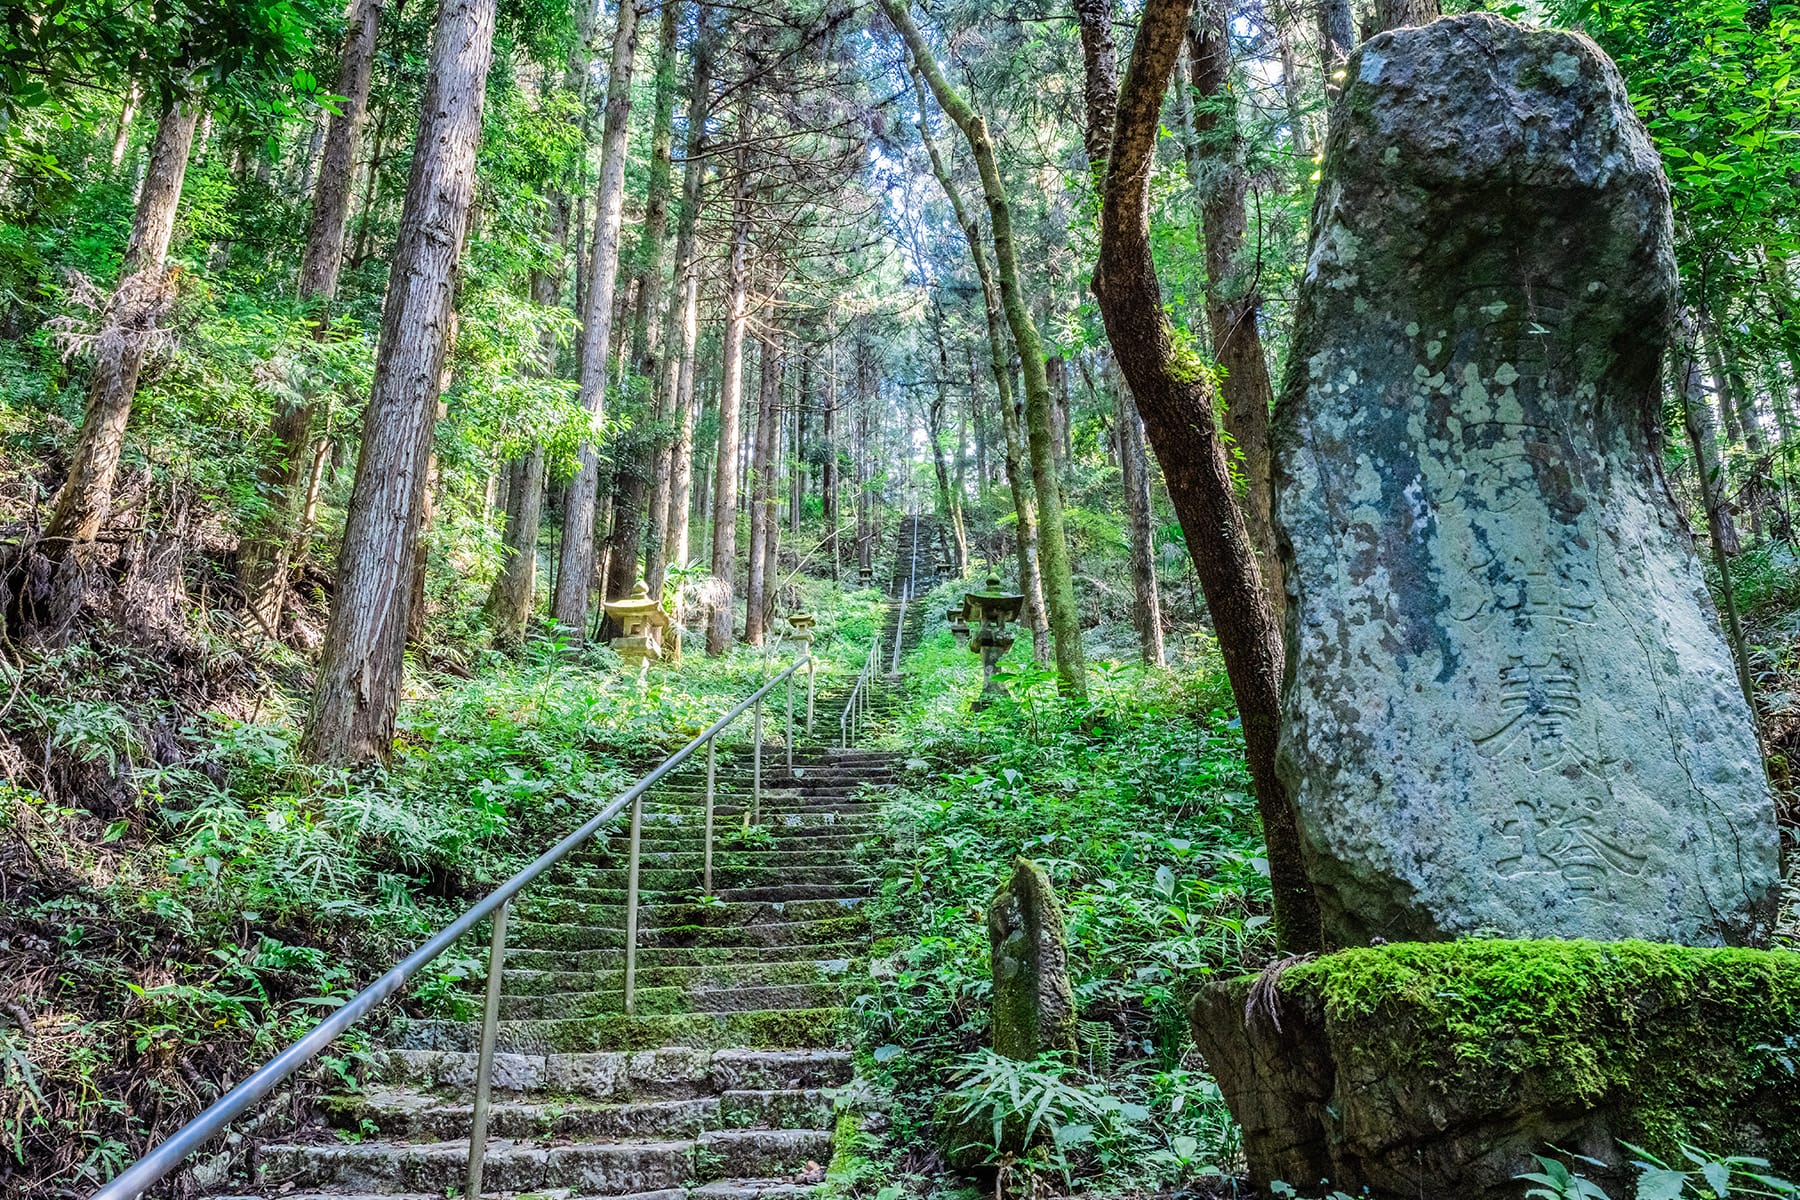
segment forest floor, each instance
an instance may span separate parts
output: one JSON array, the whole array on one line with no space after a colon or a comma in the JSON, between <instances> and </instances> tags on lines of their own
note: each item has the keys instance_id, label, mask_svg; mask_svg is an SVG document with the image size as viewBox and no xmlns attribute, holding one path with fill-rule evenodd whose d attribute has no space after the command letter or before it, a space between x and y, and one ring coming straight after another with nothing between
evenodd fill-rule
<instances>
[{"instance_id":1,"label":"forest floor","mask_svg":"<svg viewBox=\"0 0 1800 1200\"><path fill-rule=\"evenodd\" d=\"M82 1196L532 855L765 677L772 660L757 650L654 672L643 691L609 651L535 638L522 656L427 648L415 664L395 760L385 769L343 772L304 765L294 755L302 661L290 652L254 645L198 604L185 610L179 641L98 624L60 649L22 652L0 704L0 948L11 967L0 990L0 1196ZM1210 639L1189 637L1170 671L1096 661L1089 704L1063 700L1022 636L1002 668L1013 698L977 708L980 664L935 618L904 661L903 688L882 738L895 763L862 864L872 883L868 977L854 1006L857 1074L868 1090L860 1124L841 1124L828 1193L878 1200L1006 1185L1045 1193L1239 1195L1237 1130L1188 1037L1184 998L1205 979L1261 966L1273 955L1266 867L1229 690ZM1019 853L1048 870L1064 907L1083 1052L1079 1064L1009 1062L990 1053L987 903ZM1800 568L1770 551L1751 551L1740 563L1772 763L1789 829L1800 727ZM819 615L823 688L849 677L887 610L883 595L804 581L802 601ZM952 1173L938 1132L949 1115L978 1125L1022 1111L1040 1114L1047 1137L1022 1159L975 1146L975 1185ZM371 1045L363 1034L345 1039L252 1134L269 1136L310 1117L313 1098L348 1084ZM461 1015L483 962L474 948L443 960L404 1005L418 1019ZM934 617L961 596L951 583L914 601Z\"/></svg>"}]
</instances>

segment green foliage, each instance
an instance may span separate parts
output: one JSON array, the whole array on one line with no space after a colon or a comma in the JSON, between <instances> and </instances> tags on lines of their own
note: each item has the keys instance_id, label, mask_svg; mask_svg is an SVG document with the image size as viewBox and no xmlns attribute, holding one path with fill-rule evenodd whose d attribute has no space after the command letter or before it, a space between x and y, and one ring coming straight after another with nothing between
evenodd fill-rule
<instances>
[{"instance_id":1,"label":"green foliage","mask_svg":"<svg viewBox=\"0 0 1800 1200\"><path fill-rule=\"evenodd\" d=\"M890 1148L935 1135L926 1121L946 1080L961 1077L944 1120L996 1149L995 1121L1051 1131L1014 1169L1048 1172L1068 1185L1104 1178L1109 1187L1167 1186L1227 1167L1236 1156L1236 1133L1215 1086L1192 1066L1182 997L1213 971L1231 972L1269 953L1268 880L1238 738L1217 677L1209 671L1158 672L1106 663L1091 665L1092 705L1083 707L1057 697L1053 673L1032 667L1023 637L1006 664L1014 698L974 709L980 664L937 626L908 660L909 703L896 740L914 757L904 784L887 797L883 877L872 915L878 940L873 990L860 1004L867 1073L895 1097ZM1049 871L1065 914L1080 1021L1080 1062L1016 1064L987 1052L991 988L984 907L1020 853ZM953 592L945 587L919 601L930 614L943 610Z\"/></svg>"}]
</instances>

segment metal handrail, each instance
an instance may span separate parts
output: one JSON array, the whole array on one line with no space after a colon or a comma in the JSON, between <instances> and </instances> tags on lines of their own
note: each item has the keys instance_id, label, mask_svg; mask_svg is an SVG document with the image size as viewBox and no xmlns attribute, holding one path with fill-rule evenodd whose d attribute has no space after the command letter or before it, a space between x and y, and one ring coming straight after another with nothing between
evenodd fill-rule
<instances>
[{"instance_id":1,"label":"metal handrail","mask_svg":"<svg viewBox=\"0 0 1800 1200\"><path fill-rule=\"evenodd\" d=\"M792 663L616 798L601 811L475 905L324 1019L305 1035L206 1108L125 1171L91 1194L90 1200L135 1200L300 1068L321 1053L336 1037L397 991L482 920L492 915L493 923L466 1197L479 1197L508 907L517 894L631 806L632 813L627 915L625 1009L632 1012L635 959L636 906L643 795L705 745L708 750L706 889L711 890L712 816L717 737L747 709L755 705L759 768L762 699L809 662L809 654ZM758 768L753 803L760 803L760 772ZM791 705L787 740L792 743Z\"/></svg>"},{"instance_id":2,"label":"metal handrail","mask_svg":"<svg viewBox=\"0 0 1800 1200\"><path fill-rule=\"evenodd\" d=\"M866 713L877 665L881 660L881 636L878 632L872 639L864 664L855 681L840 718L840 747L847 749L857 736L862 716Z\"/></svg>"}]
</instances>

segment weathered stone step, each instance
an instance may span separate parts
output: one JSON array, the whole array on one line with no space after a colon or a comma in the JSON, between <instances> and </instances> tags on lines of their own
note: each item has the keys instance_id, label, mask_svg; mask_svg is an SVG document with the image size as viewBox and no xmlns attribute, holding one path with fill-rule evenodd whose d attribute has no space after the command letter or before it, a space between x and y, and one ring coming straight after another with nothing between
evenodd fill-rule
<instances>
[{"instance_id":1,"label":"weathered stone step","mask_svg":"<svg viewBox=\"0 0 1800 1200\"><path fill-rule=\"evenodd\" d=\"M785 1009L812 1009L836 1006L847 1000L843 984L781 984L725 988L637 987L635 1013L644 1016L679 1014L690 1012L771 1011ZM554 1019L602 1017L622 1011L622 987L602 991L583 991L507 996L501 998L500 1016L505 1020Z\"/></svg>"},{"instance_id":2,"label":"weathered stone step","mask_svg":"<svg viewBox=\"0 0 1800 1200\"><path fill-rule=\"evenodd\" d=\"M835 1049L703 1049L677 1045L633 1052L535 1053L502 1052L496 1056L493 1085L498 1094L548 1093L602 1100L686 1099L743 1090L814 1090L841 1086L850 1080L853 1067L850 1051ZM441 1089L450 1094L466 1094L474 1085L478 1057L473 1051L396 1049L373 1052L369 1060L369 1077L375 1084Z\"/></svg>"},{"instance_id":3,"label":"weathered stone step","mask_svg":"<svg viewBox=\"0 0 1800 1200\"><path fill-rule=\"evenodd\" d=\"M490 1107L489 1136L525 1141L619 1139L661 1141L694 1139L709 1130L758 1127L768 1129L816 1129L830 1125L833 1102L824 1088L723 1090L716 1096L610 1103L581 1099L530 1100L501 1097ZM466 1099L441 1097L425 1090L403 1088L374 1088L359 1094L326 1097L320 1104L330 1125L360 1131L372 1125L382 1138L412 1142L445 1142L469 1135L474 1107Z\"/></svg>"},{"instance_id":4,"label":"weathered stone step","mask_svg":"<svg viewBox=\"0 0 1800 1200\"><path fill-rule=\"evenodd\" d=\"M686 1200L802 1200L815 1194L816 1185L798 1184L786 1179L770 1180L729 1180L709 1182L688 1191Z\"/></svg>"},{"instance_id":5,"label":"weathered stone step","mask_svg":"<svg viewBox=\"0 0 1800 1200\"><path fill-rule=\"evenodd\" d=\"M746 901L680 902L664 899L647 904L640 900L639 919L640 930L657 930L689 925L719 927L827 919L846 915L863 901L854 896L840 899L777 901ZM623 925L626 909L625 903L590 898L598 889L548 884L520 904L526 920L593 925ZM722 869L715 863L715 877Z\"/></svg>"},{"instance_id":6,"label":"weathered stone step","mask_svg":"<svg viewBox=\"0 0 1800 1200\"><path fill-rule=\"evenodd\" d=\"M585 1101L531 1102L501 1099L490 1107L489 1126L490 1136L527 1141L560 1140L593 1140L600 1137L651 1140L691 1139L722 1125L720 1097L608 1103ZM376 1088L360 1094L327 1097L321 1104L331 1125L356 1130L369 1121L382 1137L417 1142L440 1142L468 1136L473 1116L472 1103L409 1088ZM772 1100L766 1107L772 1112L784 1111ZM800 1110L805 1113L804 1092L798 1092Z\"/></svg>"},{"instance_id":7,"label":"weathered stone step","mask_svg":"<svg viewBox=\"0 0 1800 1200\"><path fill-rule=\"evenodd\" d=\"M816 984L848 979L854 963L847 959L784 962L639 968L637 974L638 987L723 988L788 984ZM527 970L509 968L503 973L504 994L511 996L543 995L579 991L617 991L622 988L623 970L619 968L591 971Z\"/></svg>"},{"instance_id":8,"label":"weathered stone step","mask_svg":"<svg viewBox=\"0 0 1800 1200\"><path fill-rule=\"evenodd\" d=\"M695 1141L688 1140L660 1142L580 1144L546 1147L509 1139L493 1139L486 1149L484 1184L496 1190L567 1188L590 1195L617 1196L682 1187L695 1171ZM407 1146L375 1141L358 1144L265 1145L258 1154L258 1180L260 1184L378 1192L393 1190L447 1194L446 1189L460 1187L467 1166L468 1143L465 1139Z\"/></svg>"},{"instance_id":9,"label":"weathered stone step","mask_svg":"<svg viewBox=\"0 0 1800 1200\"><path fill-rule=\"evenodd\" d=\"M721 965L855 957L867 953L867 940L853 940L825 945L725 946L660 946L640 947L637 958L638 967ZM584 971L623 968L623 950L619 948L591 950L539 949L508 949L507 966L519 969Z\"/></svg>"},{"instance_id":10,"label":"weathered stone step","mask_svg":"<svg viewBox=\"0 0 1800 1200\"><path fill-rule=\"evenodd\" d=\"M841 848L830 845L812 845L732 846L716 841L713 853L714 869L730 866L802 867L841 864L843 859ZM671 869L683 870L702 868L705 860L703 840L697 837L681 843L651 843L640 848L640 870ZM585 856L573 865L616 869L629 867L629 850L622 849L614 853Z\"/></svg>"},{"instance_id":11,"label":"weathered stone step","mask_svg":"<svg viewBox=\"0 0 1800 1200\"><path fill-rule=\"evenodd\" d=\"M750 1129L706 1132L698 1140L696 1162L698 1176L702 1181L746 1177L794 1176L810 1166L822 1168L830 1160L832 1133L829 1129Z\"/></svg>"},{"instance_id":12,"label":"weathered stone step","mask_svg":"<svg viewBox=\"0 0 1800 1200\"><path fill-rule=\"evenodd\" d=\"M716 887L734 887L768 885L780 883L822 883L853 884L861 882L870 875L866 867L847 862L826 866L725 866L716 861L713 881ZM639 888L657 892L697 891L702 875L697 869L645 868L640 865ZM576 886L596 888L622 888L627 887L629 868L625 866L603 867L569 867L565 881Z\"/></svg>"},{"instance_id":13,"label":"weathered stone step","mask_svg":"<svg viewBox=\"0 0 1800 1200\"><path fill-rule=\"evenodd\" d=\"M627 1017L618 1014L577 1019L500 1021L497 1032L497 1046L505 1052L522 1054L678 1046L713 1048L747 1046L786 1049L837 1048L847 1036L847 1008L821 1008L747 1012L722 1011ZM473 1050L479 1037L479 1025L471 1022L402 1019L395 1022L390 1043L400 1049Z\"/></svg>"},{"instance_id":14,"label":"weathered stone step","mask_svg":"<svg viewBox=\"0 0 1800 1200\"><path fill-rule=\"evenodd\" d=\"M841 942L867 933L867 918L859 913L820 919L745 925L712 926L686 925L639 929L639 946L728 947L751 946L815 946ZM508 938L522 949L588 950L624 947L625 933L620 925L586 925L520 921Z\"/></svg>"}]
</instances>

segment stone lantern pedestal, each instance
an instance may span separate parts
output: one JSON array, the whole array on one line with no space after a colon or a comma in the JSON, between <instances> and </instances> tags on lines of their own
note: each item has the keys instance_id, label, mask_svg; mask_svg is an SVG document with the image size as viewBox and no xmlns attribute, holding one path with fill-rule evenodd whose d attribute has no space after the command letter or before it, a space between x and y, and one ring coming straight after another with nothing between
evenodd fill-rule
<instances>
[{"instance_id":1,"label":"stone lantern pedestal","mask_svg":"<svg viewBox=\"0 0 1800 1200\"><path fill-rule=\"evenodd\" d=\"M789 629L785 639L793 645L808 678L806 728L809 735L813 732L815 709L816 663L810 650L815 634L816 617L809 612L796 611L789 614L787 618Z\"/></svg>"},{"instance_id":2,"label":"stone lantern pedestal","mask_svg":"<svg viewBox=\"0 0 1800 1200\"><path fill-rule=\"evenodd\" d=\"M611 646L629 666L635 667L641 678L646 674L649 662L661 660L663 636L671 623L657 602L649 597L646 583L640 579L628 599L604 603L606 614L618 623L622 633L611 640Z\"/></svg>"},{"instance_id":3,"label":"stone lantern pedestal","mask_svg":"<svg viewBox=\"0 0 1800 1200\"><path fill-rule=\"evenodd\" d=\"M966 593L964 607L967 621L977 624L969 638L969 648L981 655L984 671L983 701L990 697L1009 695L996 675L997 664L1014 643L1015 635L1010 626L1019 616L1024 598L1021 594L1003 592L998 574L989 574L984 591Z\"/></svg>"},{"instance_id":4,"label":"stone lantern pedestal","mask_svg":"<svg viewBox=\"0 0 1800 1200\"><path fill-rule=\"evenodd\" d=\"M970 641L971 629L967 619L967 612L962 605L946 610L946 618L958 649L967 649Z\"/></svg>"}]
</instances>

